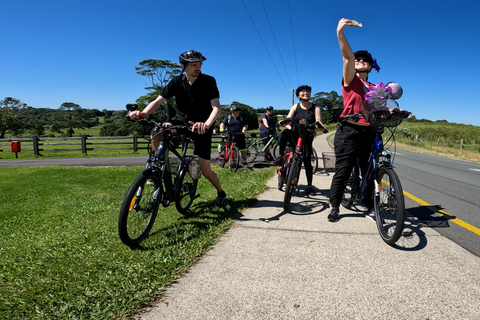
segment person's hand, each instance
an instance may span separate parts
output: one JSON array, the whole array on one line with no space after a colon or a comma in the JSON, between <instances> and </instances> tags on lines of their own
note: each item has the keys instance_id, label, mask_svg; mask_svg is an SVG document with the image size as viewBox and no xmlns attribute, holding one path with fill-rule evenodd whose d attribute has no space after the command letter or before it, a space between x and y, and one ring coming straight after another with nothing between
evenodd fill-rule
<instances>
[{"instance_id":1,"label":"person's hand","mask_svg":"<svg viewBox=\"0 0 480 320\"><path fill-rule=\"evenodd\" d=\"M135 110L137 111L133 111L129 112L129 115L130 119L135 120L137 120L145 117L146 116L143 112L139 111Z\"/></svg>"},{"instance_id":2,"label":"person's hand","mask_svg":"<svg viewBox=\"0 0 480 320\"><path fill-rule=\"evenodd\" d=\"M205 123L201 122L197 122L195 123L191 121L189 121L189 124L192 125L192 132L196 132L199 134L204 134L208 129L207 125Z\"/></svg>"}]
</instances>

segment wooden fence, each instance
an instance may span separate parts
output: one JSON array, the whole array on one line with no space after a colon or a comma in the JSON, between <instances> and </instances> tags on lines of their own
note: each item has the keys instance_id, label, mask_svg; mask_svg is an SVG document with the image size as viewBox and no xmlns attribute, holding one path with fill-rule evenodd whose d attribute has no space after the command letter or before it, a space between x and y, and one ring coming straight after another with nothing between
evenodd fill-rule
<instances>
[{"instance_id":1,"label":"wooden fence","mask_svg":"<svg viewBox=\"0 0 480 320\"><path fill-rule=\"evenodd\" d=\"M79 151L85 155L90 151L95 150L131 150L135 152L142 148L145 149L149 142L147 137L139 136L135 134L133 136L113 137L95 137L84 135L77 137L57 137L53 138L33 136L28 138L14 138L0 139L0 152L11 152L11 142L20 142L21 152L33 152L34 155L40 155L40 152L57 151ZM212 148L217 148L218 144L222 141L222 137L215 134L212 138Z\"/></svg>"}]
</instances>

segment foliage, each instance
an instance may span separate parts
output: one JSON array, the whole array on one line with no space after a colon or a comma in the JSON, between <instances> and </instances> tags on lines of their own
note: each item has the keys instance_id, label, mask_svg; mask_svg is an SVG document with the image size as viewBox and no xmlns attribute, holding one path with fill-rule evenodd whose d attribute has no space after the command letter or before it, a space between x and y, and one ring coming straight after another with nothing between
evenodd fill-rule
<instances>
[{"instance_id":1,"label":"foliage","mask_svg":"<svg viewBox=\"0 0 480 320\"><path fill-rule=\"evenodd\" d=\"M222 105L222 110L220 115L217 120L216 125L218 127L225 117L231 114L231 105L237 105L238 105L240 109L240 113L243 118L248 124L248 130L258 129L259 119L256 110L249 106L245 104L235 101L234 101L229 105Z\"/></svg>"},{"instance_id":2,"label":"foliage","mask_svg":"<svg viewBox=\"0 0 480 320\"><path fill-rule=\"evenodd\" d=\"M0 191L4 201L0 202L0 270L0 319L123 319L130 318L164 292L165 288L183 274L198 258L204 254L231 225L234 218L244 208L252 206L257 195L265 190L265 183L274 173L273 167L254 171L242 170L233 175L217 166L213 166L220 180L230 182L222 184L229 198L229 203L226 209L213 207L216 191L205 178L200 178L198 191L201 197L196 200L192 209L199 215L191 218L186 218L177 213L173 206L161 209L150 236L143 243L143 250L132 250L122 244L117 236L117 221L119 209L129 185L141 171L143 167L42 167L12 168L0 171Z\"/></svg>"},{"instance_id":3,"label":"foliage","mask_svg":"<svg viewBox=\"0 0 480 320\"><path fill-rule=\"evenodd\" d=\"M26 111L28 106L20 100L10 97L6 97L5 99L0 101L0 138L4 138L7 131L13 132L11 134L17 135L22 134L27 127L28 129L26 118L27 114Z\"/></svg>"},{"instance_id":4,"label":"foliage","mask_svg":"<svg viewBox=\"0 0 480 320\"><path fill-rule=\"evenodd\" d=\"M322 119L322 122L326 124L334 122L338 122L338 118L339 114L338 111L336 114L335 110L343 110L344 107L343 102L343 97L335 91L331 91L330 93L324 92L320 92L315 94L312 98L312 102L316 104L320 105L322 111L321 115Z\"/></svg>"},{"instance_id":5,"label":"foliage","mask_svg":"<svg viewBox=\"0 0 480 320\"><path fill-rule=\"evenodd\" d=\"M176 75L181 72L181 66L178 64L168 60L150 59L144 59L139 64L134 67L137 73L148 78L151 84L152 85L144 89L150 90L147 94L138 98L135 102L139 105L139 109L142 110L152 101L156 99L161 93L166 84ZM175 114L175 105L176 107L175 99L170 98L157 111L167 116L167 120L170 120Z\"/></svg>"},{"instance_id":6,"label":"foliage","mask_svg":"<svg viewBox=\"0 0 480 320\"><path fill-rule=\"evenodd\" d=\"M51 122L52 123L51 130L54 132L61 133L63 136L72 137L75 132L75 128L85 129L87 127L92 127L98 124L98 118L90 119L91 113L90 111L82 108L79 105L72 102L64 102L58 109L63 112L58 112L53 115Z\"/></svg>"}]
</instances>

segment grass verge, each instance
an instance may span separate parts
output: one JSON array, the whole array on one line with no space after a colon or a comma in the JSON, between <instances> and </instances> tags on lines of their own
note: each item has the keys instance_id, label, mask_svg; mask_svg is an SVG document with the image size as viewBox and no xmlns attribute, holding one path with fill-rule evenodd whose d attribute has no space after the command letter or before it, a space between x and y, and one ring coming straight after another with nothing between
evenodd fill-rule
<instances>
[{"instance_id":1,"label":"grass verge","mask_svg":"<svg viewBox=\"0 0 480 320\"><path fill-rule=\"evenodd\" d=\"M229 199L229 205L223 209L213 207L216 191L204 177L200 178L198 191L201 195L192 208L198 215L192 218L186 218L174 211L174 205L161 210L149 237L142 243L143 249L132 250L121 243L117 234L117 219L121 203L130 184L140 172L143 167L34 167L1 169L0 174L2 200L0 206L0 319L63 319L67 318L82 319L117 319L128 318L159 297L170 284L187 270L232 225L234 218L242 209L254 205L257 195L266 189L266 181L273 176L275 168L256 169L252 171L242 170L234 174L213 165Z\"/></svg>"}]
</instances>

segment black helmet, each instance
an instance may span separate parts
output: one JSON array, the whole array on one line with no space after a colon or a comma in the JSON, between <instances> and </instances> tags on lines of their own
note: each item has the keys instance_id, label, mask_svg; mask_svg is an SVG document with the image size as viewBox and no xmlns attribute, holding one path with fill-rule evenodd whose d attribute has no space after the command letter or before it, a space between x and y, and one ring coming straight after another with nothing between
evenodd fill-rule
<instances>
[{"instance_id":1,"label":"black helmet","mask_svg":"<svg viewBox=\"0 0 480 320\"><path fill-rule=\"evenodd\" d=\"M295 92L297 97L298 97L300 92L304 90L307 90L311 92L312 90L312 88L310 86L306 85L302 85L298 87Z\"/></svg>"},{"instance_id":2,"label":"black helmet","mask_svg":"<svg viewBox=\"0 0 480 320\"><path fill-rule=\"evenodd\" d=\"M240 110L239 106L234 104L235 105L231 105L230 110L231 108L231 112L237 111L241 111Z\"/></svg>"},{"instance_id":3,"label":"black helmet","mask_svg":"<svg viewBox=\"0 0 480 320\"><path fill-rule=\"evenodd\" d=\"M373 66L374 62L374 60L371 54L366 50L359 50L354 53L356 59L360 57L364 58L365 60L363 61L370 63L371 66Z\"/></svg>"},{"instance_id":4,"label":"black helmet","mask_svg":"<svg viewBox=\"0 0 480 320\"><path fill-rule=\"evenodd\" d=\"M190 62L200 62L206 60L206 59L200 52L193 50L188 50L179 55L179 60L180 64L186 65Z\"/></svg>"}]
</instances>

